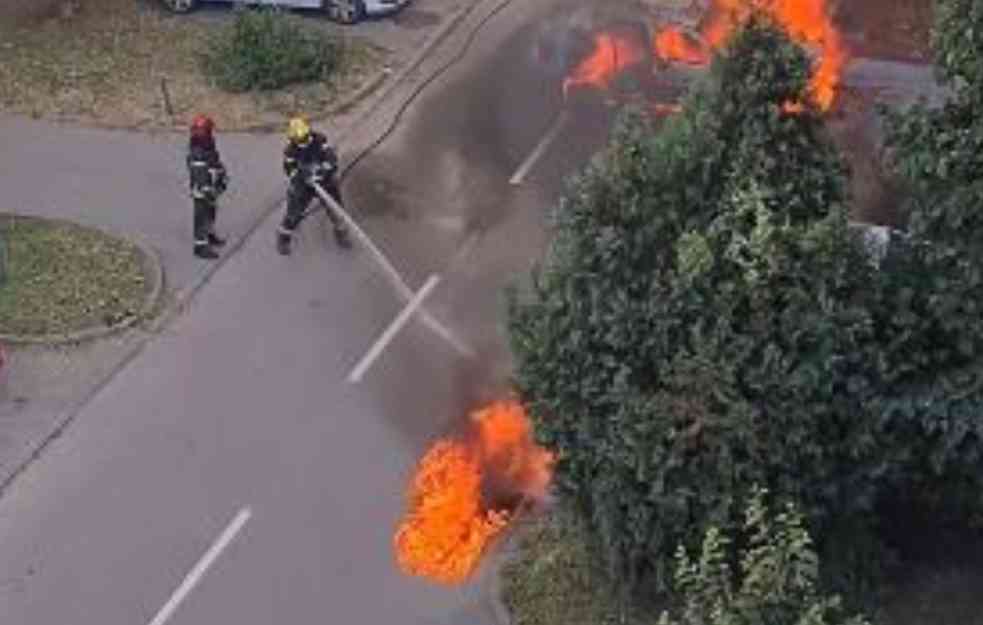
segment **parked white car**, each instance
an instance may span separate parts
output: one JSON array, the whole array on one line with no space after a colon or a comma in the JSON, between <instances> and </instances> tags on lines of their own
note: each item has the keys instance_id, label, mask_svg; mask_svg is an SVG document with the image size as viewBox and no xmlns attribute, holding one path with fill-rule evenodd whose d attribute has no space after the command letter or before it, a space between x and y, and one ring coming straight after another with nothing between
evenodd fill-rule
<instances>
[{"instance_id":1,"label":"parked white car","mask_svg":"<svg viewBox=\"0 0 983 625\"><path fill-rule=\"evenodd\" d=\"M382 15L394 12L408 4L410 0L249 0L249 4L260 5L279 6L283 7L322 10L332 19L345 24L355 24L367 17ZM165 6L175 13L188 13L204 2L239 2L243 0L162 0Z\"/></svg>"}]
</instances>

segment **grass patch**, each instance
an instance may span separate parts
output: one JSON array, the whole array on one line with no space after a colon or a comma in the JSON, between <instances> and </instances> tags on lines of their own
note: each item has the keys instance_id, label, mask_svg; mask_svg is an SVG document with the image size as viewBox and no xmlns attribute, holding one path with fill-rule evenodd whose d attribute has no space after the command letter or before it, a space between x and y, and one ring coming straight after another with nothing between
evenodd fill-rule
<instances>
[{"instance_id":1,"label":"grass patch","mask_svg":"<svg viewBox=\"0 0 983 625\"><path fill-rule=\"evenodd\" d=\"M583 528L566 512L554 511L519 528L516 536L519 550L517 556L506 564L501 571L503 599L512 616L513 625L651 625L657 618L657 612L652 612L647 620L642 614L628 613L622 621L622 609L604 572L596 566L596 560L591 554Z\"/></svg>"},{"instance_id":2,"label":"grass patch","mask_svg":"<svg viewBox=\"0 0 983 625\"><path fill-rule=\"evenodd\" d=\"M342 29L324 19L291 17L335 40L336 66L328 79L265 93L229 93L201 71L200 57L235 16L232 10L210 10L182 16L171 16L150 0L103 0L98 3L87 2L70 18L55 18L15 29L0 27L0 111L129 127L185 125L196 112L209 112L223 131L259 124L280 124L286 116L301 110L314 116L329 110L365 80L381 62L383 54L363 40L344 36ZM166 80L174 114L173 118L165 109L160 80Z\"/></svg>"},{"instance_id":3,"label":"grass patch","mask_svg":"<svg viewBox=\"0 0 983 625\"><path fill-rule=\"evenodd\" d=\"M113 325L138 314L142 307L149 285L143 269L143 261L140 251L130 243L93 230L66 223L0 214L0 234L7 246L7 279L0 287L0 333L24 335L61 334L101 325Z\"/></svg>"}]
</instances>

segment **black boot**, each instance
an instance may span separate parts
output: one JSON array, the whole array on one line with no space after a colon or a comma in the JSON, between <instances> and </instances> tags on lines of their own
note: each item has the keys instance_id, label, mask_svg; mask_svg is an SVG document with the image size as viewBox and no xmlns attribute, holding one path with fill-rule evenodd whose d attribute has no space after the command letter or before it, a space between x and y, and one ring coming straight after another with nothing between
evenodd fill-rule
<instances>
[{"instance_id":1,"label":"black boot","mask_svg":"<svg viewBox=\"0 0 983 625\"><path fill-rule=\"evenodd\" d=\"M291 236L282 232L278 233L277 242L277 250L280 254L285 256L291 254Z\"/></svg>"},{"instance_id":2,"label":"black boot","mask_svg":"<svg viewBox=\"0 0 983 625\"><path fill-rule=\"evenodd\" d=\"M194 255L199 258L212 260L219 258L219 254L209 245L206 243L196 243L194 247Z\"/></svg>"},{"instance_id":3,"label":"black boot","mask_svg":"<svg viewBox=\"0 0 983 625\"><path fill-rule=\"evenodd\" d=\"M221 247L226 244L226 240L220 237L213 232L208 234L208 243L212 246L217 247Z\"/></svg>"},{"instance_id":4,"label":"black boot","mask_svg":"<svg viewBox=\"0 0 983 625\"><path fill-rule=\"evenodd\" d=\"M351 247L351 242L348 230L343 226L334 226L334 235L339 246L347 249Z\"/></svg>"}]
</instances>

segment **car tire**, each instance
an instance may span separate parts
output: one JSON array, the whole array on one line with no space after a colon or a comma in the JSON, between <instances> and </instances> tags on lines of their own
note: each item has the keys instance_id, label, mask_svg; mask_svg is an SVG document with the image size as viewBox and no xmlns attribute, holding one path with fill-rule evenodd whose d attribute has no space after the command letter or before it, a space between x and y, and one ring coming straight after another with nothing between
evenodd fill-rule
<instances>
[{"instance_id":1,"label":"car tire","mask_svg":"<svg viewBox=\"0 0 983 625\"><path fill-rule=\"evenodd\" d=\"M196 8L198 4L198 0L162 0L163 3L171 12L181 14L190 12Z\"/></svg>"},{"instance_id":2,"label":"car tire","mask_svg":"<svg viewBox=\"0 0 983 625\"><path fill-rule=\"evenodd\" d=\"M328 0L331 5L329 12L332 18L343 24L350 25L356 24L364 18L366 13L364 0Z\"/></svg>"}]
</instances>

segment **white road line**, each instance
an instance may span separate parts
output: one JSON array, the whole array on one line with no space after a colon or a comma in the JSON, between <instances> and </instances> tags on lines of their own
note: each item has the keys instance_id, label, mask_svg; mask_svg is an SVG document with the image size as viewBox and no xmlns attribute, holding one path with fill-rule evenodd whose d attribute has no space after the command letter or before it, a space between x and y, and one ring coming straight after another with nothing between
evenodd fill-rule
<instances>
[{"instance_id":1,"label":"white road line","mask_svg":"<svg viewBox=\"0 0 983 625\"><path fill-rule=\"evenodd\" d=\"M563 128L569 121L569 114L564 110L557 117L550 128L523 163L521 165L509 181L511 185L518 185L522 183L529 172L559 135Z\"/></svg>"},{"instance_id":2,"label":"white road line","mask_svg":"<svg viewBox=\"0 0 983 625\"><path fill-rule=\"evenodd\" d=\"M348 383L355 383L360 382L365 373L388 345L399 331L422 304L425 298L434 290L441 280L440 276L433 273L390 325L380 336L348 376Z\"/></svg>"},{"instance_id":3,"label":"white road line","mask_svg":"<svg viewBox=\"0 0 983 625\"><path fill-rule=\"evenodd\" d=\"M201 580L209 568L240 531L251 516L250 508L243 508L225 529L216 541L188 574L180 585L150 623L150 625L163 625L173 614L179 606Z\"/></svg>"},{"instance_id":4,"label":"white road line","mask_svg":"<svg viewBox=\"0 0 983 625\"><path fill-rule=\"evenodd\" d=\"M413 298L414 293L402 278L398 272L368 236L341 206L315 182L312 186L321 199L344 221L373 255L388 275L391 281L401 297L408 302ZM476 354L471 348L433 317L425 310L421 310L420 319L432 330L448 342L461 356L472 357Z\"/></svg>"}]
</instances>

